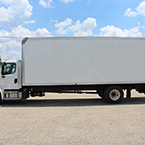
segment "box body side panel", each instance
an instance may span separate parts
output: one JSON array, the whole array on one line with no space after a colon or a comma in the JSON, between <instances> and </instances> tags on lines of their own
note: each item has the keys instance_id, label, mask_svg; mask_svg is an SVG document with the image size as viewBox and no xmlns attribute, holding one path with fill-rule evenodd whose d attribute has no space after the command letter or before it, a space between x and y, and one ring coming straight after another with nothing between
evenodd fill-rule
<instances>
[{"instance_id":1,"label":"box body side panel","mask_svg":"<svg viewBox=\"0 0 145 145\"><path fill-rule=\"evenodd\" d=\"M38 85L36 86L59 85L75 85L76 83L81 85L96 84L112 84L145 83L145 66L144 68L145 60L144 56L145 52L145 39L133 38L101 38L97 37L95 38L28 38L27 42L23 46L22 50L23 72L23 86Z\"/></svg>"}]
</instances>

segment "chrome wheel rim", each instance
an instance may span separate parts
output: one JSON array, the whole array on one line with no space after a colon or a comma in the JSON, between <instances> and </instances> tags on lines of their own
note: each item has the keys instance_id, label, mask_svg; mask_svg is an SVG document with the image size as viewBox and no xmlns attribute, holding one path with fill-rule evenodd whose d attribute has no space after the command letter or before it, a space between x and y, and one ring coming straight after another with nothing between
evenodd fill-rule
<instances>
[{"instance_id":1,"label":"chrome wheel rim","mask_svg":"<svg viewBox=\"0 0 145 145\"><path fill-rule=\"evenodd\" d=\"M121 95L119 90L115 89L113 89L109 94L109 96L111 100L116 101L120 98Z\"/></svg>"}]
</instances>

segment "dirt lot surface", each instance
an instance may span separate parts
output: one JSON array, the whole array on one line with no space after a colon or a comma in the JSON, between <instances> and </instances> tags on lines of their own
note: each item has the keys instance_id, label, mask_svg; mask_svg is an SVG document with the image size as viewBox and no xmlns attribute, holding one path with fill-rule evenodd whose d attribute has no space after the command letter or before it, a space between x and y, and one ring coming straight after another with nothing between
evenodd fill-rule
<instances>
[{"instance_id":1,"label":"dirt lot surface","mask_svg":"<svg viewBox=\"0 0 145 145\"><path fill-rule=\"evenodd\" d=\"M100 99L97 95L87 95L83 94L79 95L73 94L48 94L43 98L31 98L24 102L8 102L1 105L0 110L0 145L144 145L145 143L145 95L133 92L133 99L126 99L120 104L115 105L111 105L107 104Z\"/></svg>"}]
</instances>

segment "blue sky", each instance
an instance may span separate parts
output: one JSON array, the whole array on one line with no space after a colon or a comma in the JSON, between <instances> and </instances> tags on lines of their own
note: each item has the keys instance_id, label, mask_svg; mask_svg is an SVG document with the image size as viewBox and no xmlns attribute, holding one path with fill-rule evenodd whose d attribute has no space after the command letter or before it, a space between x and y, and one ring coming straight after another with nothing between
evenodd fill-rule
<instances>
[{"instance_id":1,"label":"blue sky","mask_svg":"<svg viewBox=\"0 0 145 145\"><path fill-rule=\"evenodd\" d=\"M21 59L21 43L22 38L27 37L42 37L71 36L99 36L138 37L145 37L145 1L141 0L78 0L18 0L0 0L0 55L3 60L8 59Z\"/></svg>"}]
</instances>

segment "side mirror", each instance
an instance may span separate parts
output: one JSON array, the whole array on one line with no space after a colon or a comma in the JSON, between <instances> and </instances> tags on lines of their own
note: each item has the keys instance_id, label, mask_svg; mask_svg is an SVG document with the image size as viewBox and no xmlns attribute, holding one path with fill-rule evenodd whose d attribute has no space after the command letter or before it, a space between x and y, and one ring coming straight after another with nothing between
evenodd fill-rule
<instances>
[{"instance_id":1,"label":"side mirror","mask_svg":"<svg viewBox=\"0 0 145 145\"><path fill-rule=\"evenodd\" d=\"M1 74L2 75L4 75L4 71L2 69Z\"/></svg>"}]
</instances>

